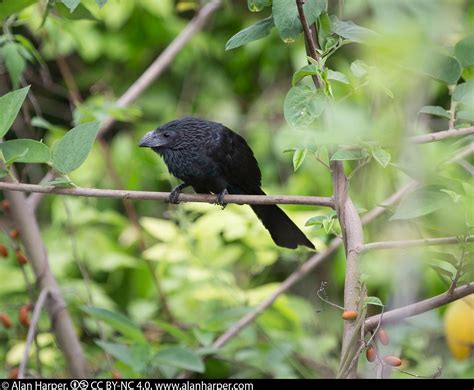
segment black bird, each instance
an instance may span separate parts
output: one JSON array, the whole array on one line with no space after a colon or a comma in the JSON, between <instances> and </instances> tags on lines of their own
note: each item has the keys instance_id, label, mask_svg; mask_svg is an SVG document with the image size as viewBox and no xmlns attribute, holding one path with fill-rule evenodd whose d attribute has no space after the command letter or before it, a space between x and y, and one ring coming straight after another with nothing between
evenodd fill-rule
<instances>
[{"instance_id":1,"label":"black bird","mask_svg":"<svg viewBox=\"0 0 474 390\"><path fill-rule=\"evenodd\" d=\"M191 117L171 121L146 134L139 143L139 147L149 147L162 156L171 174L184 182L172 190L169 200L172 203L178 203L179 194L185 187L192 186L196 192L206 194L213 193L218 195L218 203L224 206L224 195L232 194L266 195L261 188L261 173L252 150L242 137L222 124ZM253 210L269 232L276 245L293 249L301 244L315 250L314 245L280 208L275 205L249 205Z\"/></svg>"}]
</instances>

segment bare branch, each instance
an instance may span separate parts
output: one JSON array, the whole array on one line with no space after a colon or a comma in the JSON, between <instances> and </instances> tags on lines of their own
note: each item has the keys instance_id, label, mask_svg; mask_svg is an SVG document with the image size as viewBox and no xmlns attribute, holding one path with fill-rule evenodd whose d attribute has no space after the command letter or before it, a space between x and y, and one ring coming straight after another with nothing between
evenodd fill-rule
<instances>
[{"instance_id":1,"label":"bare branch","mask_svg":"<svg viewBox=\"0 0 474 390\"><path fill-rule=\"evenodd\" d=\"M409 137L407 139L408 144L422 144L445 140L449 138L462 137L468 135L474 134L474 126L470 127L457 129L451 129L435 132L430 133L417 136ZM361 145L345 144L340 146L341 148L347 150L361 150ZM471 154L473 146L469 146L464 150L467 154ZM389 148L394 147L394 145L383 145L384 148Z\"/></svg>"},{"instance_id":2,"label":"bare branch","mask_svg":"<svg viewBox=\"0 0 474 390\"><path fill-rule=\"evenodd\" d=\"M27 192L50 194L75 196L120 199L151 200L155 200L168 201L170 193L166 192L136 191L87 188L64 188L49 186L43 186L31 184L25 184L4 182L0 182L0 190ZM276 195L272 196L256 195L225 195L225 203L267 205L280 204L314 205L333 208L333 203L332 198L324 197L300 196L286 196ZM217 201L217 196L208 194L180 194L179 199L180 202L194 202L215 204Z\"/></svg>"},{"instance_id":3,"label":"bare branch","mask_svg":"<svg viewBox=\"0 0 474 390\"><path fill-rule=\"evenodd\" d=\"M360 248L358 248L358 252L363 252L371 250L400 249L415 247L425 246L448 245L461 244L467 242L474 242L474 235L464 237L451 237L431 238L427 239L407 240L390 241L369 243L364 245Z\"/></svg>"},{"instance_id":4,"label":"bare branch","mask_svg":"<svg viewBox=\"0 0 474 390\"><path fill-rule=\"evenodd\" d=\"M471 283L458 287L449 294L446 292L437 296L406 306L383 313L383 318L380 320L380 314L368 318L365 322L365 328L367 332L375 328L380 321L383 324L398 322L407 318L413 316L429 311L474 293L474 283Z\"/></svg>"},{"instance_id":5,"label":"bare branch","mask_svg":"<svg viewBox=\"0 0 474 390\"><path fill-rule=\"evenodd\" d=\"M160 76L167 68L178 53L193 37L199 30L201 30L211 15L221 6L221 0L212 0L206 4L181 32L166 48L140 77L117 101L117 106L121 107L125 107L138 98L142 94L144 90L148 88L156 78ZM116 121L112 118L108 118L103 123L98 136L104 136L114 123Z\"/></svg>"},{"instance_id":6,"label":"bare branch","mask_svg":"<svg viewBox=\"0 0 474 390\"><path fill-rule=\"evenodd\" d=\"M411 137L407 140L411 143L416 144L421 144L439 141L442 140L454 137L460 137L472 134L474 134L474 126L458 129L452 129L431 133L413 137Z\"/></svg>"},{"instance_id":7,"label":"bare branch","mask_svg":"<svg viewBox=\"0 0 474 390\"><path fill-rule=\"evenodd\" d=\"M28 362L30 349L35 337L40 316L41 311L45 303L47 297L49 293L49 289L43 289L40 294L35 305L30 326L28 331L25 348L21 362L19 368L18 379L24 379L26 367Z\"/></svg>"},{"instance_id":8,"label":"bare branch","mask_svg":"<svg viewBox=\"0 0 474 390\"><path fill-rule=\"evenodd\" d=\"M12 217L20 233L20 236L36 277L40 289L49 291L49 295L46 301L46 309L49 315L57 342L65 357L71 376L76 377L86 377L86 372L85 361L79 341L56 280L50 269L46 249L42 240L38 224L33 212L29 207L26 196L22 192L4 191L5 197L10 201ZM3 184L12 184L10 183L0 183Z\"/></svg>"}]
</instances>

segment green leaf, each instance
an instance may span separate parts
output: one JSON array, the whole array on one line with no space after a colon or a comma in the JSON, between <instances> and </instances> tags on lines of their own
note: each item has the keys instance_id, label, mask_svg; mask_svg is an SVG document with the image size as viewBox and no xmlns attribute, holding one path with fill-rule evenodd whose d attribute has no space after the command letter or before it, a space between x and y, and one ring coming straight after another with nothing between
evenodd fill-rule
<instances>
[{"instance_id":1,"label":"green leaf","mask_svg":"<svg viewBox=\"0 0 474 390\"><path fill-rule=\"evenodd\" d=\"M350 67L350 68L355 77L360 78L364 77L364 76L368 75L370 68L368 65L361 60L357 60L353 62L352 63Z\"/></svg>"},{"instance_id":2,"label":"green leaf","mask_svg":"<svg viewBox=\"0 0 474 390\"><path fill-rule=\"evenodd\" d=\"M458 111L456 114L456 120L460 120L470 122L474 122L474 113L473 111L469 111L463 110L462 111Z\"/></svg>"},{"instance_id":3,"label":"green leaf","mask_svg":"<svg viewBox=\"0 0 474 390\"><path fill-rule=\"evenodd\" d=\"M318 36L319 46L326 51L331 43L330 43L329 39L333 34L331 22L327 12L322 12L317 21L318 31Z\"/></svg>"},{"instance_id":4,"label":"green leaf","mask_svg":"<svg viewBox=\"0 0 474 390\"><path fill-rule=\"evenodd\" d=\"M310 218L306 221L305 226L314 226L318 225L322 227L323 223L324 220L327 219L327 216L315 216Z\"/></svg>"},{"instance_id":5,"label":"green leaf","mask_svg":"<svg viewBox=\"0 0 474 390\"><path fill-rule=\"evenodd\" d=\"M335 219L331 218L325 218L327 219L323 220L322 225L325 232L327 234L335 233L334 227L335 221Z\"/></svg>"},{"instance_id":6,"label":"green leaf","mask_svg":"<svg viewBox=\"0 0 474 390\"><path fill-rule=\"evenodd\" d=\"M339 20L336 16L333 15L329 18L331 19L332 27L333 32L342 37L351 41L359 43L363 43L376 36L375 32L371 30L357 25L351 21L343 21Z\"/></svg>"},{"instance_id":7,"label":"green leaf","mask_svg":"<svg viewBox=\"0 0 474 390\"><path fill-rule=\"evenodd\" d=\"M301 86L295 86L290 89L285 99L284 106L284 115L287 122L293 127L308 126L312 124L323 112L327 101L323 91L319 89L317 90L308 86L305 85Z\"/></svg>"},{"instance_id":8,"label":"green leaf","mask_svg":"<svg viewBox=\"0 0 474 390\"><path fill-rule=\"evenodd\" d=\"M419 112L419 113L428 114L449 119L450 119L450 114L447 110L442 107L438 106L423 106Z\"/></svg>"},{"instance_id":9,"label":"green leaf","mask_svg":"<svg viewBox=\"0 0 474 390\"><path fill-rule=\"evenodd\" d=\"M300 69L294 73L292 80L292 85L295 86L299 81L305 77L309 76L316 75L319 73L317 66L313 64L309 64L304 66Z\"/></svg>"},{"instance_id":10,"label":"green leaf","mask_svg":"<svg viewBox=\"0 0 474 390\"><path fill-rule=\"evenodd\" d=\"M248 43L265 37L269 35L274 25L272 15L270 17L263 19L252 25L240 31L229 39L225 46L225 50L230 50L239 47Z\"/></svg>"},{"instance_id":11,"label":"green leaf","mask_svg":"<svg viewBox=\"0 0 474 390\"><path fill-rule=\"evenodd\" d=\"M11 79L13 88L17 88L20 84L20 80L23 73L26 67L26 60L20 53L22 46L16 43L10 42L3 46L0 50L0 52Z\"/></svg>"},{"instance_id":12,"label":"green leaf","mask_svg":"<svg viewBox=\"0 0 474 390\"><path fill-rule=\"evenodd\" d=\"M459 262L457 258L457 257L450 253L444 252L434 251L430 251L429 253L430 257L446 262L450 264L456 269Z\"/></svg>"},{"instance_id":13,"label":"green leaf","mask_svg":"<svg viewBox=\"0 0 474 390\"><path fill-rule=\"evenodd\" d=\"M445 83L449 85L455 85L459 79L461 75L462 70L461 66L459 62L456 58L440 54L435 54L432 59L430 68L426 70L427 75L437 80Z\"/></svg>"},{"instance_id":14,"label":"green leaf","mask_svg":"<svg viewBox=\"0 0 474 390\"><path fill-rule=\"evenodd\" d=\"M345 84L351 84L346 76L346 75L340 72L331 70L328 70L327 77L327 79L332 80L338 81Z\"/></svg>"},{"instance_id":15,"label":"green leaf","mask_svg":"<svg viewBox=\"0 0 474 390\"><path fill-rule=\"evenodd\" d=\"M16 140L11 140L0 144L0 148L6 160L10 160L16 156L22 156L14 159L16 162L29 163L46 163L50 161L51 153L47 145L37 141L29 139L18 139Z\"/></svg>"},{"instance_id":16,"label":"green leaf","mask_svg":"<svg viewBox=\"0 0 474 390\"><path fill-rule=\"evenodd\" d=\"M0 139L7 133L14 121L19 111L28 92L30 87L29 86L24 88L10 92L0 98Z\"/></svg>"},{"instance_id":17,"label":"green leaf","mask_svg":"<svg viewBox=\"0 0 474 390\"><path fill-rule=\"evenodd\" d=\"M58 170L61 173L66 174L80 167L87 157L92 147L98 132L100 124L99 122L88 122L77 126L66 133L64 137L56 143L53 149L53 156L52 160L54 168Z\"/></svg>"},{"instance_id":18,"label":"green leaf","mask_svg":"<svg viewBox=\"0 0 474 390\"><path fill-rule=\"evenodd\" d=\"M383 303L378 297L374 296L369 296L364 299L364 305L372 305L384 307L384 305Z\"/></svg>"},{"instance_id":19,"label":"green leaf","mask_svg":"<svg viewBox=\"0 0 474 390\"><path fill-rule=\"evenodd\" d=\"M69 9L70 13L74 12L74 11L80 3L80 0L61 0L62 3Z\"/></svg>"},{"instance_id":20,"label":"green leaf","mask_svg":"<svg viewBox=\"0 0 474 390\"><path fill-rule=\"evenodd\" d=\"M381 148L377 148L372 151L372 155L377 162L384 168L386 168L388 164L389 164L391 160L391 156L388 152Z\"/></svg>"},{"instance_id":21,"label":"green leaf","mask_svg":"<svg viewBox=\"0 0 474 390\"><path fill-rule=\"evenodd\" d=\"M124 336L136 342L141 343L146 343L146 339L144 335L138 326L128 318L122 314L114 312L101 308L89 306L87 307L82 307L82 311L83 311L96 319L100 320L104 322L110 326L115 330L119 332Z\"/></svg>"},{"instance_id":22,"label":"green leaf","mask_svg":"<svg viewBox=\"0 0 474 390\"><path fill-rule=\"evenodd\" d=\"M3 178L9 175L9 171L7 169L0 167L0 178Z\"/></svg>"},{"instance_id":23,"label":"green leaf","mask_svg":"<svg viewBox=\"0 0 474 390\"><path fill-rule=\"evenodd\" d=\"M95 343L110 355L124 363L135 371L139 373L144 373L149 362L150 357L149 348L147 345L143 346L144 345L135 346L131 347L127 345L116 343L107 342L100 340L95 340Z\"/></svg>"},{"instance_id":24,"label":"green leaf","mask_svg":"<svg viewBox=\"0 0 474 390\"><path fill-rule=\"evenodd\" d=\"M303 149L297 149L294 151L293 158L293 163L294 171L295 173L302 164L307 154L307 149L305 148Z\"/></svg>"},{"instance_id":25,"label":"green leaf","mask_svg":"<svg viewBox=\"0 0 474 390\"><path fill-rule=\"evenodd\" d=\"M453 99L458 102L467 103L472 102L474 98L474 80L468 80L467 82L461 83L457 85L456 86L453 93Z\"/></svg>"},{"instance_id":26,"label":"green leaf","mask_svg":"<svg viewBox=\"0 0 474 390\"><path fill-rule=\"evenodd\" d=\"M197 354L192 351L182 347L167 347L159 350L155 356L154 354L153 361L154 364L163 364L175 367L181 369L183 369L201 373L204 372L205 367L202 358Z\"/></svg>"},{"instance_id":27,"label":"green leaf","mask_svg":"<svg viewBox=\"0 0 474 390\"><path fill-rule=\"evenodd\" d=\"M154 320L153 322L160 328L164 331L170 335L174 337L179 341L185 343L190 344L194 342L194 338L176 326L173 325L167 322L160 320Z\"/></svg>"},{"instance_id":28,"label":"green leaf","mask_svg":"<svg viewBox=\"0 0 474 390\"><path fill-rule=\"evenodd\" d=\"M274 18L274 22L282 40L286 43L294 42L302 31L302 28L295 0L273 0L272 9L272 13ZM306 0L303 9L309 26L315 23L320 14L327 9L327 4L326 0L312 0L310 1Z\"/></svg>"},{"instance_id":29,"label":"green leaf","mask_svg":"<svg viewBox=\"0 0 474 390\"><path fill-rule=\"evenodd\" d=\"M430 265L430 269L431 268L440 275L441 275L445 276L452 280L453 276L452 272L451 272L440 267L434 265Z\"/></svg>"},{"instance_id":30,"label":"green leaf","mask_svg":"<svg viewBox=\"0 0 474 390\"><path fill-rule=\"evenodd\" d=\"M257 12L261 11L264 7L269 6L272 4L272 0L247 0L248 5L248 9L252 12Z\"/></svg>"},{"instance_id":31,"label":"green leaf","mask_svg":"<svg viewBox=\"0 0 474 390\"><path fill-rule=\"evenodd\" d=\"M337 161L354 160L358 160L363 159L368 157L369 155L365 149L361 149L363 150L340 150L335 153L331 156L331 161Z\"/></svg>"},{"instance_id":32,"label":"green leaf","mask_svg":"<svg viewBox=\"0 0 474 390\"><path fill-rule=\"evenodd\" d=\"M464 68L468 68L469 67L474 66L474 34L466 37L457 43L455 47L455 55L456 57Z\"/></svg>"},{"instance_id":33,"label":"green leaf","mask_svg":"<svg viewBox=\"0 0 474 390\"><path fill-rule=\"evenodd\" d=\"M463 275L464 274L474 273L474 263L466 263L468 264L464 264L461 270Z\"/></svg>"},{"instance_id":34,"label":"green leaf","mask_svg":"<svg viewBox=\"0 0 474 390\"><path fill-rule=\"evenodd\" d=\"M60 16L72 20L98 20L87 8L80 4L75 8L74 12L71 12L65 5L61 3L56 3L56 10Z\"/></svg>"},{"instance_id":35,"label":"green leaf","mask_svg":"<svg viewBox=\"0 0 474 390\"><path fill-rule=\"evenodd\" d=\"M447 205L450 199L448 195L442 192L438 189L434 189L431 187L424 187L410 194L404 199L401 202L398 206L394 214L389 220L405 220L420 217L431 213Z\"/></svg>"},{"instance_id":36,"label":"green leaf","mask_svg":"<svg viewBox=\"0 0 474 390\"><path fill-rule=\"evenodd\" d=\"M37 0L2 0L4 1L0 3L0 19L5 19L9 16L15 13L19 12L25 8L37 2Z\"/></svg>"}]
</instances>

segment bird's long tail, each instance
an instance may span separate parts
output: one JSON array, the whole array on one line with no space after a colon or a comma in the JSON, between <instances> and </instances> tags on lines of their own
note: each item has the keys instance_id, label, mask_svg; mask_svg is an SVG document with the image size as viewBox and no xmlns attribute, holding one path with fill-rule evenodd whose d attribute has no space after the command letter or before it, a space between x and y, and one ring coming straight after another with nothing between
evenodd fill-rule
<instances>
[{"instance_id":1,"label":"bird's long tail","mask_svg":"<svg viewBox=\"0 0 474 390\"><path fill-rule=\"evenodd\" d=\"M299 245L304 245L314 250L315 248L313 244L289 217L277 205L251 205L251 207L255 213L269 232L272 238L277 245L288 248L294 249ZM253 192L252 194L265 195L264 191L259 188L257 193Z\"/></svg>"}]
</instances>

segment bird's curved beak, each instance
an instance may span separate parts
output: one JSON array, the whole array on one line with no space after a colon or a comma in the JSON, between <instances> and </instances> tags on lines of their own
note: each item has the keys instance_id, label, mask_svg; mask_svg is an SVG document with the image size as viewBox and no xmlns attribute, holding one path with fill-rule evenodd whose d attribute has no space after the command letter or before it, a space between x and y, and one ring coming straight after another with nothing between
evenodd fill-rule
<instances>
[{"instance_id":1,"label":"bird's curved beak","mask_svg":"<svg viewBox=\"0 0 474 390\"><path fill-rule=\"evenodd\" d=\"M150 131L143 136L138 145L140 147L153 147L160 146L160 144L159 140L154 131Z\"/></svg>"}]
</instances>

